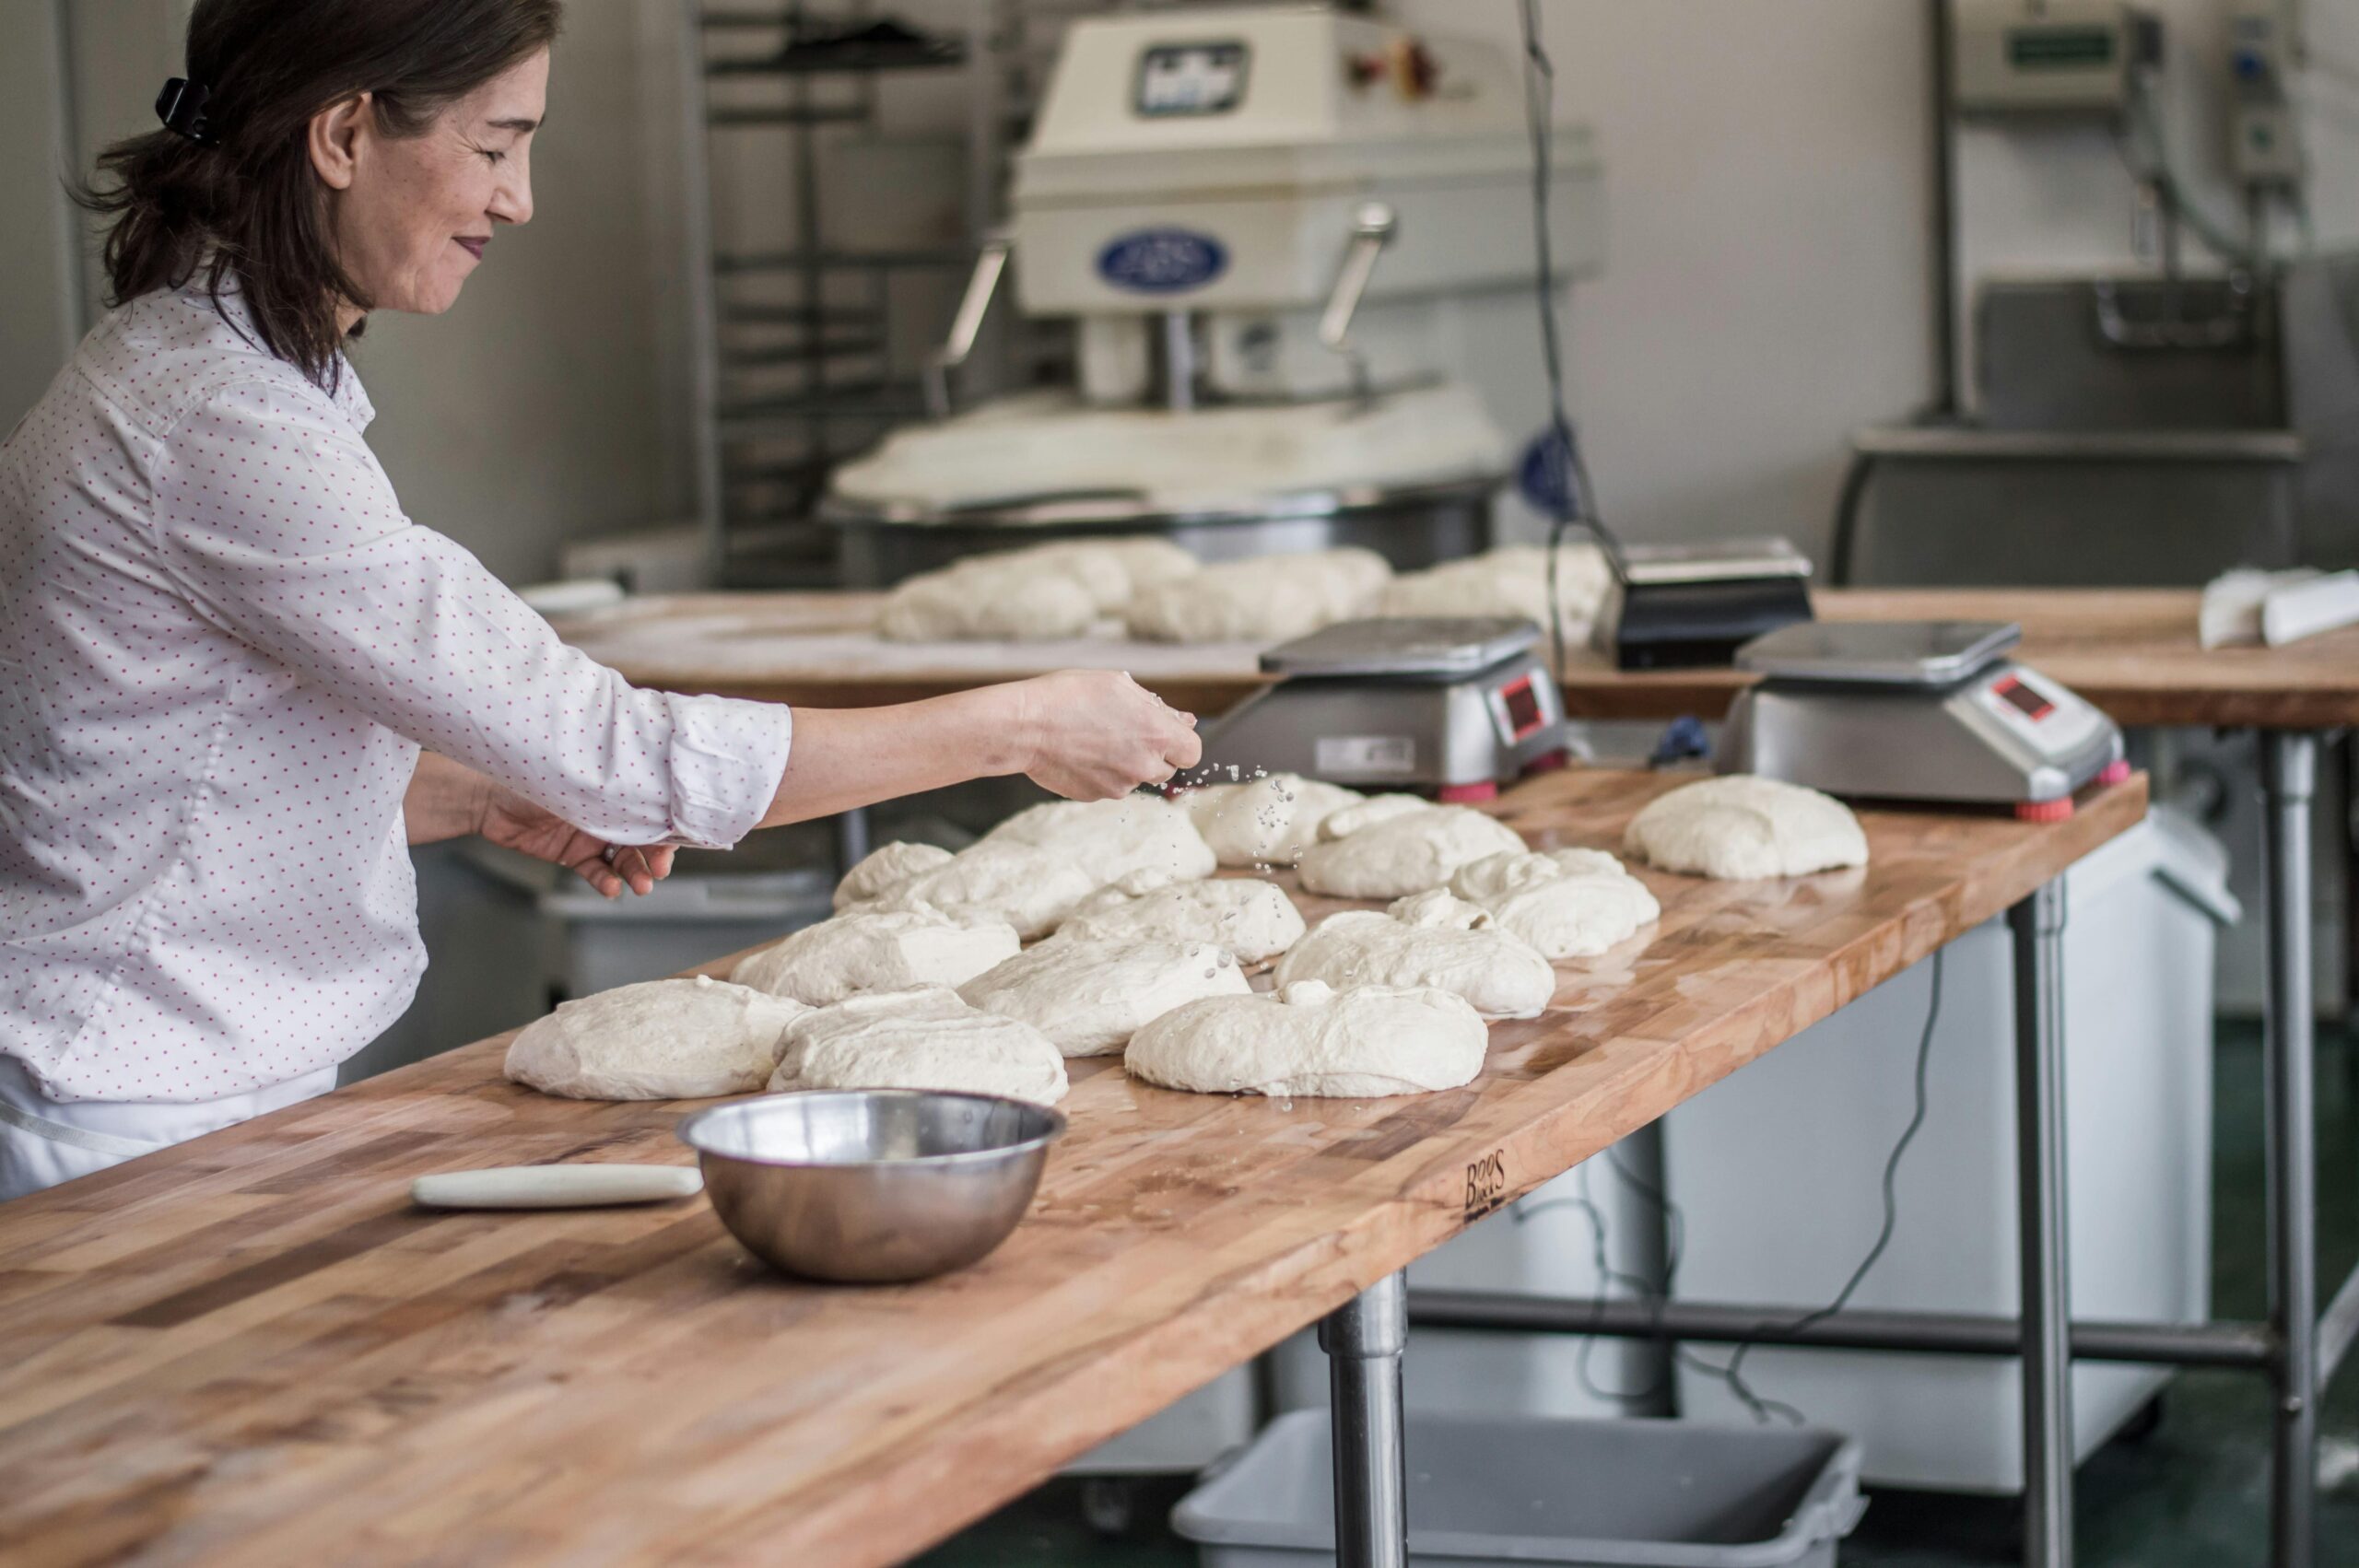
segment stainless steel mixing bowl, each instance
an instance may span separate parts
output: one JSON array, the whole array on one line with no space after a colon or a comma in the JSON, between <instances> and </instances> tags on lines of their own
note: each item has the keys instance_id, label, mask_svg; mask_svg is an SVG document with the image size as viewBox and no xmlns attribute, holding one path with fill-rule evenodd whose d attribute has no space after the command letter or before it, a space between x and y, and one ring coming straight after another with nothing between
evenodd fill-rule
<instances>
[{"instance_id":1,"label":"stainless steel mixing bowl","mask_svg":"<svg viewBox=\"0 0 2359 1568\"><path fill-rule=\"evenodd\" d=\"M708 1193L722 1222L750 1251L781 1270L816 1280L857 1283L908 1281L948 1272L976 1262L1001 1244L1022 1218L1036 1190L1049 1146L1066 1130L1065 1117L1041 1106L987 1095L901 1090L795 1092L724 1104L688 1116L677 1134L698 1153Z\"/></svg>"}]
</instances>

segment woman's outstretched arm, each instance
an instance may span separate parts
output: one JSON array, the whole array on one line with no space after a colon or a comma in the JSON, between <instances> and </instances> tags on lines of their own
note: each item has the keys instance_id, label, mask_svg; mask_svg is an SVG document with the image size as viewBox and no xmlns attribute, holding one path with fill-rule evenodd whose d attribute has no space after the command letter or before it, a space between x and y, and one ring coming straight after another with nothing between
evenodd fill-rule
<instances>
[{"instance_id":1,"label":"woman's outstretched arm","mask_svg":"<svg viewBox=\"0 0 2359 1568\"><path fill-rule=\"evenodd\" d=\"M1192 716L1173 710L1122 673L1074 671L892 707L849 709L795 708L792 744L780 788L761 827L803 821L980 778L1024 773L1056 794L1076 800L1110 799L1196 765L1202 755Z\"/></svg>"}]
</instances>

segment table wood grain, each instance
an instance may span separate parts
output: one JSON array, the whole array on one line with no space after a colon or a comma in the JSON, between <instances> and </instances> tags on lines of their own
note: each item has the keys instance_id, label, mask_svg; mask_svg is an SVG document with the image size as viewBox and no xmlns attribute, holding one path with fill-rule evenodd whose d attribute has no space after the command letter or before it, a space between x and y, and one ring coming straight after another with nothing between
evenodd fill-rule
<instances>
[{"instance_id":1,"label":"table wood grain","mask_svg":"<svg viewBox=\"0 0 2359 1568\"><path fill-rule=\"evenodd\" d=\"M1075 1063L1071 1122L1029 1216L1004 1247L969 1271L912 1286L862 1290L796 1283L765 1271L727 1238L702 1198L654 1208L540 1214L428 1213L407 1205L406 1182L425 1171L567 1160L688 1163L671 1133L682 1104L591 1105L540 1097L500 1080L503 1036L0 1210L0 1557L20 1563L878 1564L899 1561L1045 1478L1062 1462L1247 1359L1496 1208L1607 1146L2009 906L2144 815L2143 778L2086 796L2070 821L2035 826L1998 813L1868 812L1871 867L1785 882L1723 883L1645 872L1665 907L1661 925L1598 960L1567 963L1545 1016L1495 1026L1483 1075L1458 1092L1373 1101L1203 1097L1135 1084L1111 1060ZM1496 808L1537 846L1614 846L1630 813L1683 777L1576 769L1518 787Z\"/></svg>"},{"instance_id":2,"label":"table wood grain","mask_svg":"<svg viewBox=\"0 0 2359 1568\"><path fill-rule=\"evenodd\" d=\"M872 634L876 594L813 592L700 595L640 600L609 612L558 623L568 638L641 685L827 707L902 701L1068 667L1126 668L1173 705L1207 715L1220 713L1266 684L1250 644L1185 647L1086 639L1054 643L888 644ZM1823 591L1814 595L1819 614L1829 621L1935 619L2016 620L2025 632L2020 657L2078 692L2122 724L2325 730L2359 724L2359 626L2281 648L2201 649L2196 638L2199 594L2190 591L2028 590ZM1687 714L1718 719L1749 677L1728 669L1635 673L1618 672L1588 649L1575 649L1564 675L1567 709L1577 719L1659 720Z\"/></svg>"}]
</instances>

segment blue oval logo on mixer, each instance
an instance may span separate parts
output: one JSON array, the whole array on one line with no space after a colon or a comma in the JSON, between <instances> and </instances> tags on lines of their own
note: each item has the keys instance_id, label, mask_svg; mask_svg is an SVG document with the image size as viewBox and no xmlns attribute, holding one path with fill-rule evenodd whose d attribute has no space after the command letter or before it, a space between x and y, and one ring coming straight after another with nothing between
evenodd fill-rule
<instances>
[{"instance_id":1,"label":"blue oval logo on mixer","mask_svg":"<svg viewBox=\"0 0 2359 1568\"><path fill-rule=\"evenodd\" d=\"M1144 293L1173 293L1201 287L1222 275L1228 262L1225 245L1210 236L1177 228L1141 229L1115 240L1099 252L1097 273L1112 287Z\"/></svg>"}]
</instances>

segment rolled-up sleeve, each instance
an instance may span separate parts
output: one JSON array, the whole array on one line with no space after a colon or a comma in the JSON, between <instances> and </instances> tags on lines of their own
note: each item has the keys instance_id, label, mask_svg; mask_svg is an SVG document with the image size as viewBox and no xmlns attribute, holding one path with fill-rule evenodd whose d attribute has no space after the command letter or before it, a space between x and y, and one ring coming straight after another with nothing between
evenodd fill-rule
<instances>
[{"instance_id":1,"label":"rolled-up sleeve","mask_svg":"<svg viewBox=\"0 0 2359 1568\"><path fill-rule=\"evenodd\" d=\"M615 843L730 847L757 824L777 793L792 743L792 713L782 706L643 691L569 646L463 547L406 518L370 450L327 400L273 381L226 387L180 420L162 443L155 462L157 545L179 589L207 619L305 684L330 694L376 722L486 774L586 831Z\"/></svg>"}]
</instances>

